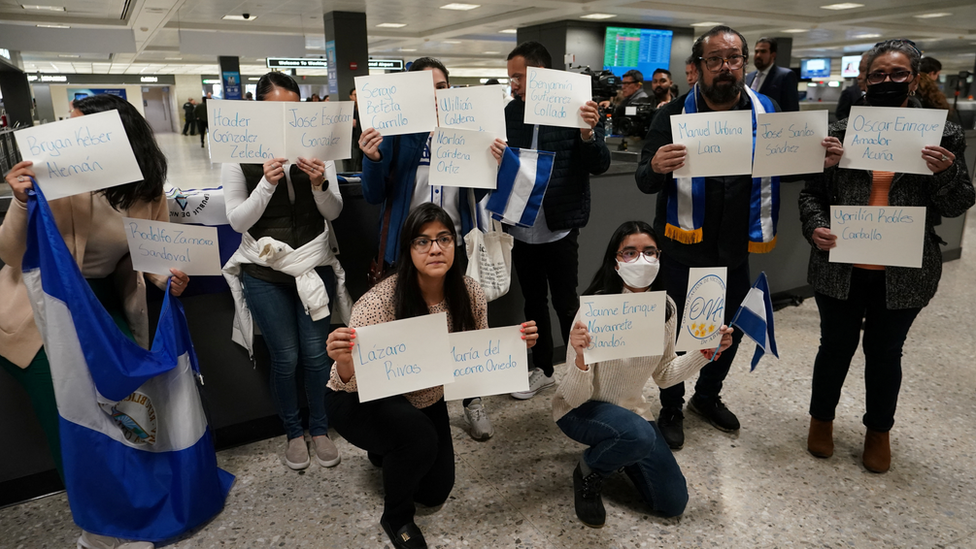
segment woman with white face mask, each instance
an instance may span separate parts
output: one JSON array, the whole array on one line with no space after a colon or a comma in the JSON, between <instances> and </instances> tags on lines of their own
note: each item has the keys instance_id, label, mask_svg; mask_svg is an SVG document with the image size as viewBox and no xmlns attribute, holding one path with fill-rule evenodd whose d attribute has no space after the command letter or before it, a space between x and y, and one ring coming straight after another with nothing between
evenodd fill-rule
<instances>
[{"instance_id":1,"label":"woman with white face mask","mask_svg":"<svg viewBox=\"0 0 976 549\"><path fill-rule=\"evenodd\" d=\"M668 387L693 376L713 358L714 350L676 356L674 349L678 319L674 302L667 297L663 355L612 360L586 365L584 355L590 344L590 334L578 314L571 332L566 362L567 372L553 399L553 418L568 437L588 446L574 471L575 508L578 518L589 527L603 527L607 515L602 502L601 489L604 478L623 468L651 510L665 517L677 516L683 512L688 499L686 483L680 469L654 421L643 395L643 387L651 376L659 387ZM627 221L616 230L610 241L601 266L583 295L629 293L665 289L655 282L658 273L660 252L655 231L644 221ZM722 337L719 353L730 347L732 328L721 326Z\"/></svg>"}]
</instances>

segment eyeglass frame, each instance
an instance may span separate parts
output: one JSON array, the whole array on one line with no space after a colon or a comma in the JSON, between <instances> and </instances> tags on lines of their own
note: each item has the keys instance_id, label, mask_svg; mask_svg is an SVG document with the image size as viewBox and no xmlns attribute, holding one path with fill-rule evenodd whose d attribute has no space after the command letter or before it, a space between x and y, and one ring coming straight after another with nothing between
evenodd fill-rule
<instances>
[{"instance_id":1,"label":"eyeglass frame","mask_svg":"<svg viewBox=\"0 0 976 549\"><path fill-rule=\"evenodd\" d=\"M739 70L744 67L748 57L740 54L736 54L726 58L719 56L699 57L696 59L703 61L706 68L713 73L720 72L725 63L729 65L729 69L734 71ZM721 63L715 68L708 68L709 60L721 60ZM733 67L730 61L737 58L740 59L742 64L737 67Z\"/></svg>"},{"instance_id":2,"label":"eyeglass frame","mask_svg":"<svg viewBox=\"0 0 976 549\"><path fill-rule=\"evenodd\" d=\"M623 259L624 263L632 263L637 261L641 255L648 258L660 259L662 252L661 248L653 247L649 247L639 250L635 247L627 247L622 250L617 251L615 255ZM624 256L625 252L637 252L637 254L632 260L627 260Z\"/></svg>"},{"instance_id":3,"label":"eyeglass frame","mask_svg":"<svg viewBox=\"0 0 976 549\"><path fill-rule=\"evenodd\" d=\"M902 70L897 73L907 73L907 76L903 79L897 81L894 77L895 73L887 73L879 71L872 72L865 75L865 80L869 85L874 85L882 83L889 79L892 82L899 83L912 82L916 76L914 72L910 70ZM871 77L881 75L880 81Z\"/></svg>"},{"instance_id":4,"label":"eyeglass frame","mask_svg":"<svg viewBox=\"0 0 976 549\"><path fill-rule=\"evenodd\" d=\"M439 249L443 252L449 249L452 249L456 241L455 235L448 233L444 233L432 238L422 235L414 238L410 240L410 245L412 250L422 254L428 254L436 241ZM429 240L428 244L425 249L420 249L418 240L425 239ZM445 244L447 245L442 244L441 239L446 239L450 241Z\"/></svg>"}]
</instances>

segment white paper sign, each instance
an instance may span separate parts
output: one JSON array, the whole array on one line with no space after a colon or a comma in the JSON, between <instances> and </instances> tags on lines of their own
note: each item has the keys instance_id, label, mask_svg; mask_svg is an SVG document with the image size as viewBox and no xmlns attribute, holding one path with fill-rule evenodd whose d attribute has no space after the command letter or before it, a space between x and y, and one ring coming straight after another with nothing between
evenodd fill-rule
<instances>
[{"instance_id":1,"label":"white paper sign","mask_svg":"<svg viewBox=\"0 0 976 549\"><path fill-rule=\"evenodd\" d=\"M837 236L836 246L829 251L829 262L908 267L918 268L922 267L926 212L926 207L876 206L837 206L831 205L831 233Z\"/></svg>"},{"instance_id":2,"label":"white paper sign","mask_svg":"<svg viewBox=\"0 0 976 549\"><path fill-rule=\"evenodd\" d=\"M702 177L752 174L752 158L753 142L752 113L747 110L729 111L676 115L670 117L672 131L673 143L686 145L687 149L684 166L673 172L675 177Z\"/></svg>"},{"instance_id":3,"label":"white paper sign","mask_svg":"<svg viewBox=\"0 0 976 549\"><path fill-rule=\"evenodd\" d=\"M777 176L796 174L823 173L826 150L821 144L828 134L828 111L824 110L757 114L756 142L752 175L756 177Z\"/></svg>"},{"instance_id":4,"label":"white paper sign","mask_svg":"<svg viewBox=\"0 0 976 549\"><path fill-rule=\"evenodd\" d=\"M590 128L589 124L584 121L579 110L592 96L591 76L563 71L531 67L527 67L526 82L524 124L538 124L561 127Z\"/></svg>"},{"instance_id":5,"label":"white paper sign","mask_svg":"<svg viewBox=\"0 0 976 549\"><path fill-rule=\"evenodd\" d=\"M590 335L591 345L584 353L585 364L591 364L607 360L647 356L658 356L664 353L665 312L667 300L666 291L626 294L584 296L580 298L580 311L576 318L585 324Z\"/></svg>"},{"instance_id":6,"label":"white paper sign","mask_svg":"<svg viewBox=\"0 0 976 549\"><path fill-rule=\"evenodd\" d=\"M284 157L285 151L283 102L246 101L230 100L207 100L209 132L208 140L211 163L254 163L261 164L272 158Z\"/></svg>"},{"instance_id":7,"label":"white paper sign","mask_svg":"<svg viewBox=\"0 0 976 549\"><path fill-rule=\"evenodd\" d=\"M681 326L675 347L675 351L694 351L704 349L713 349L718 346L721 335L720 328L725 322L725 311L727 267L714 267L712 268L690 268L689 273L688 288Z\"/></svg>"},{"instance_id":8,"label":"white paper sign","mask_svg":"<svg viewBox=\"0 0 976 549\"><path fill-rule=\"evenodd\" d=\"M437 90L436 94L438 109L439 126L443 128L459 128L487 132L493 136L503 140L507 139L503 99L504 87L492 85L472 87Z\"/></svg>"},{"instance_id":9,"label":"white paper sign","mask_svg":"<svg viewBox=\"0 0 976 549\"><path fill-rule=\"evenodd\" d=\"M454 370L448 335L446 313L438 313L375 325L356 328L356 341L352 352L360 402L365 402L433 387L452 383Z\"/></svg>"},{"instance_id":10,"label":"white paper sign","mask_svg":"<svg viewBox=\"0 0 976 549\"><path fill-rule=\"evenodd\" d=\"M170 268L177 268L189 275L221 275L221 265L218 242L217 229L213 227L187 225L142 219L123 217L124 229L128 244L134 270L153 274L170 275Z\"/></svg>"},{"instance_id":11,"label":"white paper sign","mask_svg":"<svg viewBox=\"0 0 976 549\"><path fill-rule=\"evenodd\" d=\"M429 184L457 187L496 189L498 163L490 151L494 138L490 133L471 130L445 128L439 128L434 131L431 143L431 153L429 177Z\"/></svg>"},{"instance_id":12,"label":"white paper sign","mask_svg":"<svg viewBox=\"0 0 976 549\"><path fill-rule=\"evenodd\" d=\"M364 129L375 128L384 136L429 132L437 126L437 119L432 71L420 71L383 75L354 77L360 112L360 119Z\"/></svg>"},{"instance_id":13,"label":"white paper sign","mask_svg":"<svg viewBox=\"0 0 976 549\"><path fill-rule=\"evenodd\" d=\"M525 391L529 390L528 379L526 373L528 366L526 344L521 338L521 325L507 327L463 332L450 334L451 355L454 363L453 372L454 382L444 386L445 400L453 400Z\"/></svg>"},{"instance_id":14,"label":"white paper sign","mask_svg":"<svg viewBox=\"0 0 976 549\"><path fill-rule=\"evenodd\" d=\"M352 139L355 103L350 101L340 102L293 102L281 103L284 110L284 123L285 157L293 161L300 157L308 159L315 158L322 160L335 160L351 158L353 143Z\"/></svg>"},{"instance_id":15,"label":"white paper sign","mask_svg":"<svg viewBox=\"0 0 976 549\"><path fill-rule=\"evenodd\" d=\"M844 153L839 163L840 168L872 170L931 175L932 171L927 166L922 157L922 149L927 145L940 145L947 116L947 110L932 109L867 107L856 106L851 109L844 141Z\"/></svg>"},{"instance_id":16,"label":"white paper sign","mask_svg":"<svg viewBox=\"0 0 976 549\"><path fill-rule=\"evenodd\" d=\"M37 182L48 201L86 192L90 192L142 180L143 175L129 143L128 139L117 110L113 110L77 117L15 131L15 137L22 159L32 161Z\"/></svg>"}]
</instances>

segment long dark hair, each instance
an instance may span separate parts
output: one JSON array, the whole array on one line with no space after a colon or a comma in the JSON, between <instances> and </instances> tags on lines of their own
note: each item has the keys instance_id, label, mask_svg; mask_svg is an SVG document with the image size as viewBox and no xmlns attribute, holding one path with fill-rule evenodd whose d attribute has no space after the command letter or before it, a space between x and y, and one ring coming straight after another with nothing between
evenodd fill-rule
<instances>
[{"instance_id":1,"label":"long dark hair","mask_svg":"<svg viewBox=\"0 0 976 549\"><path fill-rule=\"evenodd\" d=\"M270 93L276 88L281 88L294 93L301 98L301 91L295 80L289 75L275 71L271 71L262 76L257 83L255 98L258 101L263 101L266 95Z\"/></svg>"},{"instance_id":2,"label":"long dark hair","mask_svg":"<svg viewBox=\"0 0 976 549\"><path fill-rule=\"evenodd\" d=\"M149 202L157 201L161 198L167 171L167 160L154 139L154 132L146 120L132 104L118 96L106 94L100 94L73 101L74 108L86 115L117 109L128 139L144 178L143 180L119 186L111 187L100 192L105 195L111 206L119 211L128 209L138 201Z\"/></svg>"},{"instance_id":3,"label":"long dark hair","mask_svg":"<svg viewBox=\"0 0 976 549\"><path fill-rule=\"evenodd\" d=\"M623 293L623 281L616 271L618 250L624 239L628 236L636 234L646 234L655 240L655 244L660 242L655 231L648 223L638 220L624 222L616 229L609 242L602 262L588 287L583 291L582 295L613 294ZM650 287L651 292L665 290L663 278L659 273ZM666 318L670 318L672 312L669 306L666 312Z\"/></svg>"},{"instance_id":4,"label":"long dark hair","mask_svg":"<svg viewBox=\"0 0 976 549\"><path fill-rule=\"evenodd\" d=\"M396 319L412 318L429 314L429 308L421 292L418 281L418 272L411 258L411 241L419 235L422 228L426 223L441 222L457 240L458 236L453 221L448 213L440 207L431 203L425 203L412 210L406 220L400 234L400 253L396 268L397 278L394 295L394 310ZM446 304L452 320L451 332L458 332L475 329L476 325L469 296L459 262L456 257L444 280L444 293Z\"/></svg>"}]
</instances>

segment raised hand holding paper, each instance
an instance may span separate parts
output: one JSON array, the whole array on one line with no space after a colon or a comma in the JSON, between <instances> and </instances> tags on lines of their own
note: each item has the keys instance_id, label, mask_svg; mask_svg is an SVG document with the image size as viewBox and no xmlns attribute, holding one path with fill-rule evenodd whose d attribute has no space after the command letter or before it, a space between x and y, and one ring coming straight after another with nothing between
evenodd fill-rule
<instances>
[{"instance_id":1,"label":"raised hand holding paper","mask_svg":"<svg viewBox=\"0 0 976 549\"><path fill-rule=\"evenodd\" d=\"M452 383L454 367L448 337L446 313L439 313L375 325L356 328L356 342L352 352L360 402L366 402L432 387Z\"/></svg>"},{"instance_id":2,"label":"raised hand holding paper","mask_svg":"<svg viewBox=\"0 0 976 549\"><path fill-rule=\"evenodd\" d=\"M837 236L836 246L829 251L829 262L908 267L918 268L922 267L926 207L907 207L841 206L831 205L831 233Z\"/></svg>"},{"instance_id":3,"label":"raised hand holding paper","mask_svg":"<svg viewBox=\"0 0 976 549\"><path fill-rule=\"evenodd\" d=\"M674 144L683 144L688 148L683 167L673 172L675 177L700 177L742 175L752 173L753 130L751 111L742 110L676 115L670 117L673 140Z\"/></svg>"},{"instance_id":4,"label":"raised hand holding paper","mask_svg":"<svg viewBox=\"0 0 976 549\"><path fill-rule=\"evenodd\" d=\"M443 128L457 128L487 132L493 136L505 140L507 137L504 112L503 87L493 85L461 88L436 90L436 94L438 109L439 126Z\"/></svg>"},{"instance_id":5,"label":"raised hand holding paper","mask_svg":"<svg viewBox=\"0 0 976 549\"><path fill-rule=\"evenodd\" d=\"M471 130L444 128L437 128L434 133L431 144L432 154L429 176L430 185L492 189L496 189L498 163L491 154L490 147L495 138L489 133Z\"/></svg>"},{"instance_id":6,"label":"raised hand holding paper","mask_svg":"<svg viewBox=\"0 0 976 549\"><path fill-rule=\"evenodd\" d=\"M841 168L872 170L931 175L931 171L922 157L922 149L927 145L940 145L947 115L947 110L904 108L872 107L856 107L851 108L844 140L844 154L837 165Z\"/></svg>"},{"instance_id":7,"label":"raised hand holding paper","mask_svg":"<svg viewBox=\"0 0 976 549\"><path fill-rule=\"evenodd\" d=\"M90 192L142 180L143 175L129 143L117 110L101 112L15 131L16 140L22 159L32 161L37 182L48 201L86 192Z\"/></svg>"},{"instance_id":8,"label":"raised hand holding paper","mask_svg":"<svg viewBox=\"0 0 976 549\"><path fill-rule=\"evenodd\" d=\"M821 143L828 136L828 111L824 110L757 114L756 143L752 173L753 177L762 177L823 172L826 152Z\"/></svg>"},{"instance_id":9,"label":"raised hand holding paper","mask_svg":"<svg viewBox=\"0 0 976 549\"><path fill-rule=\"evenodd\" d=\"M589 124L585 122L580 113L580 109L592 96L590 76L562 71L532 67L527 67L526 75L525 108L524 123L529 124L538 124L561 127L590 128Z\"/></svg>"},{"instance_id":10,"label":"raised hand holding paper","mask_svg":"<svg viewBox=\"0 0 976 549\"><path fill-rule=\"evenodd\" d=\"M284 110L284 123L285 157L293 161L300 157L305 158L316 158L320 160L334 160L351 158L353 142L352 138L355 103L350 101L342 102L331 102L294 102L280 103Z\"/></svg>"},{"instance_id":11,"label":"raised hand holding paper","mask_svg":"<svg viewBox=\"0 0 976 549\"><path fill-rule=\"evenodd\" d=\"M211 163L253 163L260 164L272 158L282 157L285 153L284 105L292 103L253 101L207 100L209 126L208 139Z\"/></svg>"},{"instance_id":12,"label":"raised hand holding paper","mask_svg":"<svg viewBox=\"0 0 976 549\"><path fill-rule=\"evenodd\" d=\"M703 349L716 349L722 335L718 329L725 323L725 308L727 267L714 267L712 268L693 268L689 270L688 290L680 329L675 348L676 351L695 351Z\"/></svg>"},{"instance_id":13,"label":"raised hand holding paper","mask_svg":"<svg viewBox=\"0 0 976 549\"><path fill-rule=\"evenodd\" d=\"M384 75L354 77L360 112L360 119L364 129L374 128L385 136L429 132L437 126L433 77L430 71L421 71Z\"/></svg>"},{"instance_id":14,"label":"raised hand holding paper","mask_svg":"<svg viewBox=\"0 0 976 549\"><path fill-rule=\"evenodd\" d=\"M576 318L585 324L590 335L591 345L584 353L585 364L591 364L607 360L647 356L658 356L663 354L665 325L666 293L662 291L627 294L587 296L581 297L579 313Z\"/></svg>"},{"instance_id":15,"label":"raised hand holding paper","mask_svg":"<svg viewBox=\"0 0 976 549\"><path fill-rule=\"evenodd\" d=\"M445 400L454 400L509 393L529 390L528 379L525 373L528 366L526 343L522 338L521 325L507 327L463 332L450 334L451 356L454 364L453 371L454 382L444 386Z\"/></svg>"},{"instance_id":16,"label":"raised hand holding paper","mask_svg":"<svg viewBox=\"0 0 976 549\"><path fill-rule=\"evenodd\" d=\"M217 229L213 227L187 225L142 219L123 217L124 229L129 248L134 270L149 273L170 275L170 268L176 268L189 275L222 275L217 234Z\"/></svg>"}]
</instances>

